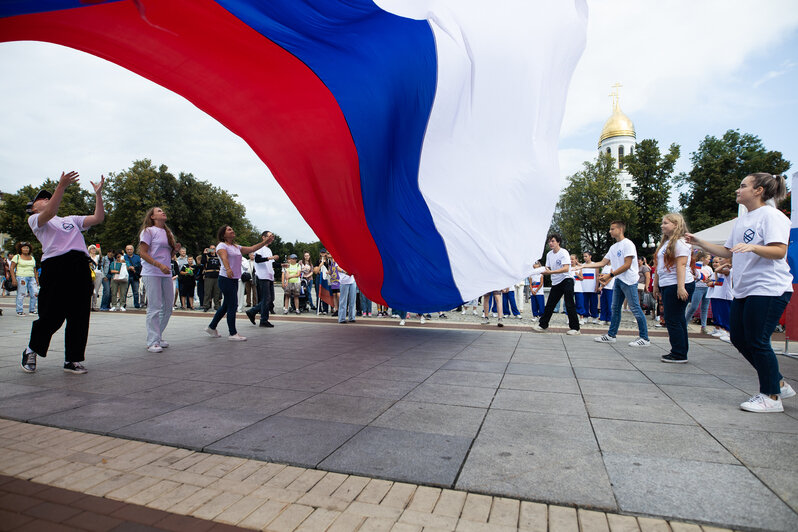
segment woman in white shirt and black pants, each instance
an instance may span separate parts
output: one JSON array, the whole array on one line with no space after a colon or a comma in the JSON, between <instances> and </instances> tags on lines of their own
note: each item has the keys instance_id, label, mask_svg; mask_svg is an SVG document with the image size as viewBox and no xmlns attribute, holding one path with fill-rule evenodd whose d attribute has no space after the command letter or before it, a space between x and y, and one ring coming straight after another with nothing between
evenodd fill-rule
<instances>
[{"instance_id":1,"label":"woman in white shirt and black pants","mask_svg":"<svg viewBox=\"0 0 798 532\"><path fill-rule=\"evenodd\" d=\"M760 393L739 405L743 410L754 412L783 412L782 399L794 396L796 391L782 378L776 356L771 346L771 337L792 295L792 277L786 258L791 222L784 214L766 202L771 199L777 202L787 196L784 176L774 176L768 173L755 173L744 178L736 192L737 202L747 208L748 212L738 218L731 234L724 246L714 245L688 234L687 238L696 245L715 255L732 259L732 301L730 319L731 341L758 373Z\"/></svg>"}]
</instances>

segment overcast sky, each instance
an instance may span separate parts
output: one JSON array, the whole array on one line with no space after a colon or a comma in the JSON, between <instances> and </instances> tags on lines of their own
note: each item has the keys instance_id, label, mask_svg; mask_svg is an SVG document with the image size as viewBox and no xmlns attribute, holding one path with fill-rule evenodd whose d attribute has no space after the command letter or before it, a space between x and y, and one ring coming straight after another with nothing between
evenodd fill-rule
<instances>
[{"instance_id":1,"label":"overcast sky","mask_svg":"<svg viewBox=\"0 0 798 532\"><path fill-rule=\"evenodd\" d=\"M793 164L790 174L798 170L798 24L798 10L794 1L671 0L666 2L631 0L591 0L587 47L572 80L560 143L561 177L579 170L583 161L594 158L601 129L611 110L609 93L614 82L622 83L620 106L635 124L638 139L655 138L663 149L675 141L683 148L678 170L690 170L689 156L707 134L719 136L732 127L759 136L768 149L781 151ZM181 97L102 59L55 45L26 42L0 44L0 190L13 192L25 185L60 176L60 170L77 169L85 186L100 174L125 170L136 159L149 158L156 164L166 164L173 173L188 172L238 195L255 227L273 230L285 240L315 241L315 236L262 163L243 141Z\"/></svg>"}]
</instances>

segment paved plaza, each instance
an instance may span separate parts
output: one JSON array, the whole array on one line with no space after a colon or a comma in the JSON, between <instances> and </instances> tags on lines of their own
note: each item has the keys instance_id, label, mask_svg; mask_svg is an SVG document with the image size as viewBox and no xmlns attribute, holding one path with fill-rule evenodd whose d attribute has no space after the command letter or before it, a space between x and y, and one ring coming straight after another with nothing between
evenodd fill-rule
<instances>
[{"instance_id":1,"label":"paved plaza","mask_svg":"<svg viewBox=\"0 0 798 532\"><path fill-rule=\"evenodd\" d=\"M50 354L31 375L21 372L19 361L33 317L18 318L7 308L0 322L0 417L38 424L326 471L624 514L677 519L740 529L798 530L798 445L798 398L785 400L785 414L753 414L740 411L738 404L758 391L756 375L733 347L708 337L691 339L690 365L667 365L658 360L667 350L667 338L654 336L651 348L628 348L629 336L612 345L595 344L590 330L577 337L527 332L513 327L469 328L399 327L394 320L362 320L352 325L278 315L274 329L260 329L239 317L239 331L250 339L240 343L211 338L203 332L210 315L197 313L172 317L166 338L172 345L160 355L145 351L143 313L93 313L84 377L63 373L62 332L54 338ZM798 361L779 357L786 379L798 382Z\"/></svg>"}]
</instances>

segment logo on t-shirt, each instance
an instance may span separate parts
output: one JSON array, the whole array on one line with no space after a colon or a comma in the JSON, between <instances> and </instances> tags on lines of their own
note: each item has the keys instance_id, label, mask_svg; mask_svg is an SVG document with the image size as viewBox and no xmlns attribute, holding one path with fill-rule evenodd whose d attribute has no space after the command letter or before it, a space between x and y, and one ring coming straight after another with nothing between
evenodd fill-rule
<instances>
[{"instance_id":1,"label":"logo on t-shirt","mask_svg":"<svg viewBox=\"0 0 798 532\"><path fill-rule=\"evenodd\" d=\"M743 235L743 239L745 243L749 243L753 240L755 235L755 231L751 229L747 229L744 233Z\"/></svg>"},{"instance_id":2,"label":"logo on t-shirt","mask_svg":"<svg viewBox=\"0 0 798 532\"><path fill-rule=\"evenodd\" d=\"M622 251L619 249L617 252L617 257L621 257L622 255Z\"/></svg>"},{"instance_id":3,"label":"logo on t-shirt","mask_svg":"<svg viewBox=\"0 0 798 532\"><path fill-rule=\"evenodd\" d=\"M63 222L62 225L63 229L67 231L73 230L74 226L72 223L67 222Z\"/></svg>"}]
</instances>

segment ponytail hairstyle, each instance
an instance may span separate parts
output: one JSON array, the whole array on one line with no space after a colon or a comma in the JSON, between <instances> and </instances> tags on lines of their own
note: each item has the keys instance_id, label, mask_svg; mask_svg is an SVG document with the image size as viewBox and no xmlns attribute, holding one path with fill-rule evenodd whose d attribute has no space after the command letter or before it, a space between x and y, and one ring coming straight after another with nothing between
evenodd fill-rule
<instances>
[{"instance_id":1,"label":"ponytail hairstyle","mask_svg":"<svg viewBox=\"0 0 798 532\"><path fill-rule=\"evenodd\" d=\"M668 213L662 218L674 224L675 228L670 237L663 236L659 244L655 253L655 257L658 256L660 250L663 246L667 238L668 243L664 253L664 267L669 270L676 263L676 245L679 239L683 238L687 230L686 222L681 214L675 213Z\"/></svg>"},{"instance_id":2,"label":"ponytail hairstyle","mask_svg":"<svg viewBox=\"0 0 798 532\"><path fill-rule=\"evenodd\" d=\"M753 173L748 176L752 178L752 185L754 189L759 188L763 188L762 198L763 202L773 199L777 204L785 198L787 194L786 185L786 178L781 175L775 175L764 172Z\"/></svg>"},{"instance_id":3,"label":"ponytail hairstyle","mask_svg":"<svg viewBox=\"0 0 798 532\"><path fill-rule=\"evenodd\" d=\"M139 235L147 229L155 225L152 216L155 209L160 207L155 206L149 209L146 213L143 220L141 227L139 231ZM168 226L163 226L166 232L167 238L168 243L173 253L177 250L177 245L173 234ZM139 243L139 251L140 249L140 241Z\"/></svg>"}]
</instances>

